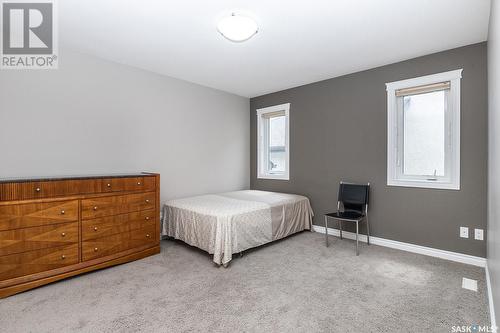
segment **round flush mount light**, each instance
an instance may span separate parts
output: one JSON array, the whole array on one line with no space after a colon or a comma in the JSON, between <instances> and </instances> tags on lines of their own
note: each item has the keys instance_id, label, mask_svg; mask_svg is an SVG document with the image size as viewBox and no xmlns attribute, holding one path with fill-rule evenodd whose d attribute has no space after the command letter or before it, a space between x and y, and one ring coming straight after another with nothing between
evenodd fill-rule
<instances>
[{"instance_id":1,"label":"round flush mount light","mask_svg":"<svg viewBox=\"0 0 500 333\"><path fill-rule=\"evenodd\" d=\"M223 18L219 21L217 25L217 29L222 36L229 40L233 42L242 42L247 40L254 36L258 31L258 27L256 22L252 19L248 17L232 13L231 15Z\"/></svg>"}]
</instances>

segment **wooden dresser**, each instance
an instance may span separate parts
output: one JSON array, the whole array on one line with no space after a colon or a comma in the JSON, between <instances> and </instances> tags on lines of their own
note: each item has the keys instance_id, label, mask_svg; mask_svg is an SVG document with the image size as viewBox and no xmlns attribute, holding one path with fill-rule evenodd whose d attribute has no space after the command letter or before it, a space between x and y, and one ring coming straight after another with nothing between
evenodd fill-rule
<instances>
[{"instance_id":1,"label":"wooden dresser","mask_svg":"<svg viewBox=\"0 0 500 333\"><path fill-rule=\"evenodd\" d=\"M158 174L141 173L135 174L32 179L0 179L0 298L4 297L78 274L142 258L160 252L160 233L159 212L160 178Z\"/></svg>"}]
</instances>

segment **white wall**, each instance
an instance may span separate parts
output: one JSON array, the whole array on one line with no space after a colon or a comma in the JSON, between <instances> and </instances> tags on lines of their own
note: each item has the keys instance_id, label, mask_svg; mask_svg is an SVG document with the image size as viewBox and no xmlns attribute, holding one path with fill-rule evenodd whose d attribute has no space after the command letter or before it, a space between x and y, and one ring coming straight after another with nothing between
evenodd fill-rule
<instances>
[{"instance_id":1,"label":"white wall","mask_svg":"<svg viewBox=\"0 0 500 333\"><path fill-rule=\"evenodd\" d=\"M492 287L494 304L496 305L496 318L500 320L500 4L499 0L493 0L492 3L488 43L488 82L489 104L489 145L488 168L488 230L487 241L488 263Z\"/></svg>"},{"instance_id":2,"label":"white wall","mask_svg":"<svg viewBox=\"0 0 500 333\"><path fill-rule=\"evenodd\" d=\"M161 173L162 200L205 193L249 188L249 100L235 95L66 50L61 50L59 70L0 71L0 177L109 173L144 171Z\"/></svg>"}]
</instances>

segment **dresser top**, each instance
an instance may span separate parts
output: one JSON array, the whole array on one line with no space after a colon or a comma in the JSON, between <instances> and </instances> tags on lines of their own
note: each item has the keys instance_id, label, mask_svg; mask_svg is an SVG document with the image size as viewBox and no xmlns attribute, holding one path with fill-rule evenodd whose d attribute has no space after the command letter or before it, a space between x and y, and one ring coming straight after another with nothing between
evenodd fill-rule
<instances>
[{"instance_id":1,"label":"dresser top","mask_svg":"<svg viewBox=\"0 0 500 333\"><path fill-rule=\"evenodd\" d=\"M131 173L109 174L100 174L78 175L50 176L32 177L22 177L4 178L0 178L0 184L5 183L35 182L48 181L72 180L89 179L100 179L117 178L140 177L149 176L153 176L156 174L143 172L137 173Z\"/></svg>"}]
</instances>

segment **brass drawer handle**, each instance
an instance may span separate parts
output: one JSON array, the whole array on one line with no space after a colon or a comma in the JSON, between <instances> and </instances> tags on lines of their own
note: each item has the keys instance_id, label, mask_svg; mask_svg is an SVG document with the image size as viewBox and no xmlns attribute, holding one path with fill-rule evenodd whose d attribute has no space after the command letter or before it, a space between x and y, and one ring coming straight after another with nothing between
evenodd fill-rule
<instances>
[{"instance_id":1,"label":"brass drawer handle","mask_svg":"<svg viewBox=\"0 0 500 333\"><path fill-rule=\"evenodd\" d=\"M151 237L150 234L146 234L146 237L149 238Z\"/></svg>"},{"instance_id":2,"label":"brass drawer handle","mask_svg":"<svg viewBox=\"0 0 500 333\"><path fill-rule=\"evenodd\" d=\"M93 228L94 231L98 231L98 228L96 227Z\"/></svg>"},{"instance_id":3,"label":"brass drawer handle","mask_svg":"<svg viewBox=\"0 0 500 333\"><path fill-rule=\"evenodd\" d=\"M35 190L36 192L40 192L41 190L38 186Z\"/></svg>"},{"instance_id":4,"label":"brass drawer handle","mask_svg":"<svg viewBox=\"0 0 500 333\"><path fill-rule=\"evenodd\" d=\"M61 234L62 237L65 237L66 235L65 231L64 233L63 231Z\"/></svg>"},{"instance_id":5,"label":"brass drawer handle","mask_svg":"<svg viewBox=\"0 0 500 333\"><path fill-rule=\"evenodd\" d=\"M98 250L98 248L96 246L94 249L94 252L97 252Z\"/></svg>"},{"instance_id":6,"label":"brass drawer handle","mask_svg":"<svg viewBox=\"0 0 500 333\"><path fill-rule=\"evenodd\" d=\"M137 185L141 185L141 182L138 182Z\"/></svg>"},{"instance_id":7,"label":"brass drawer handle","mask_svg":"<svg viewBox=\"0 0 500 333\"><path fill-rule=\"evenodd\" d=\"M94 206L93 209L95 211L99 208L96 206Z\"/></svg>"},{"instance_id":8,"label":"brass drawer handle","mask_svg":"<svg viewBox=\"0 0 500 333\"><path fill-rule=\"evenodd\" d=\"M62 260L63 258L63 260L67 257L63 254L61 257Z\"/></svg>"},{"instance_id":9,"label":"brass drawer handle","mask_svg":"<svg viewBox=\"0 0 500 333\"><path fill-rule=\"evenodd\" d=\"M151 201L148 199L146 199L145 202L148 203Z\"/></svg>"},{"instance_id":10,"label":"brass drawer handle","mask_svg":"<svg viewBox=\"0 0 500 333\"><path fill-rule=\"evenodd\" d=\"M64 215L65 214L65 210L61 210L61 215Z\"/></svg>"},{"instance_id":11,"label":"brass drawer handle","mask_svg":"<svg viewBox=\"0 0 500 333\"><path fill-rule=\"evenodd\" d=\"M151 218L147 216L146 218L145 216L145 220L149 220Z\"/></svg>"},{"instance_id":12,"label":"brass drawer handle","mask_svg":"<svg viewBox=\"0 0 500 333\"><path fill-rule=\"evenodd\" d=\"M111 184L109 183L108 182L107 187L111 187Z\"/></svg>"}]
</instances>

